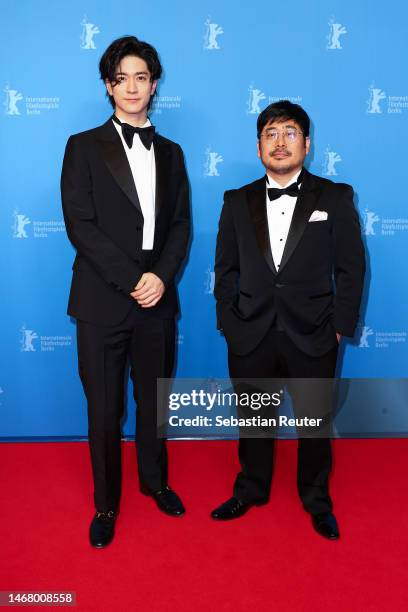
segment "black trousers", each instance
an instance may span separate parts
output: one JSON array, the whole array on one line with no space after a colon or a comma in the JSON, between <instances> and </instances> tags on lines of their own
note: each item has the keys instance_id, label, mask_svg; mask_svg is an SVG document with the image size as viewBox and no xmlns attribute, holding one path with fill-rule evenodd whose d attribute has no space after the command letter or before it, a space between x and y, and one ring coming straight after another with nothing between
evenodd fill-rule
<instances>
[{"instance_id":1,"label":"black trousers","mask_svg":"<svg viewBox=\"0 0 408 612\"><path fill-rule=\"evenodd\" d=\"M157 377L169 378L173 373L175 347L175 320L155 318L151 312L141 310L136 306L120 325L109 327L97 326L87 322L77 321L77 336L79 371L88 405L88 428L94 485L94 500L97 511L118 510L121 490L121 420L123 415L126 384L125 377L128 361L137 406L136 421L136 443L140 484L152 491L160 490L167 485L167 454L164 440L157 437Z\"/></svg>"},{"instance_id":2,"label":"black trousers","mask_svg":"<svg viewBox=\"0 0 408 612\"><path fill-rule=\"evenodd\" d=\"M304 378L334 378L338 347L336 346L322 357L312 357L300 351L284 332L271 328L260 344L249 355L239 356L228 351L229 371L231 379ZM297 481L298 491L305 510L313 514L332 510L332 502L329 494L328 479L332 464L331 445L328 437L310 438L298 439L298 464ZM269 497L273 470L274 438L256 437L258 438L239 438L239 458L242 471L237 475L233 492L234 496L246 502L266 501ZM296 398L292 396L296 413Z\"/></svg>"}]
</instances>

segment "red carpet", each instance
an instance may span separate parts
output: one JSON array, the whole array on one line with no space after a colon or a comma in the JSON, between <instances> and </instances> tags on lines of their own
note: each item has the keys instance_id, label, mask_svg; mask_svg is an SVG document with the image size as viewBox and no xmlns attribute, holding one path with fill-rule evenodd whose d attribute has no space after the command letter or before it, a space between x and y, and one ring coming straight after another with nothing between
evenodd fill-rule
<instances>
[{"instance_id":1,"label":"red carpet","mask_svg":"<svg viewBox=\"0 0 408 612\"><path fill-rule=\"evenodd\" d=\"M177 519L160 514L153 501L138 493L134 447L130 442L124 445L124 478L121 510L113 543L106 550L92 550L88 543L88 526L93 514L88 448L85 443L0 444L1 479L0 590L73 591L77 592L77 609L105 611L128 610L166 611L235 610L313 611L350 610L400 611L408 608L408 456L406 440L337 440L335 444L335 466L331 489L342 537L338 542L328 542L315 533L297 498L295 481L296 442L282 441L278 443L275 476L270 504L253 510L236 522L216 523L209 518L209 511L229 496L237 465L234 442L169 442L171 485L179 492L187 508L185 517Z\"/></svg>"}]
</instances>

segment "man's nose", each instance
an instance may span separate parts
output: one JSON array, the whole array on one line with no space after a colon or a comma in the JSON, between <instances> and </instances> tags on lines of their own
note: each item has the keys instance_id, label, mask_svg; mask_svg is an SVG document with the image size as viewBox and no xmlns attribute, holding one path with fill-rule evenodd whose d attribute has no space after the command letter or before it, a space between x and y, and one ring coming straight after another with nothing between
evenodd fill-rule
<instances>
[{"instance_id":1,"label":"man's nose","mask_svg":"<svg viewBox=\"0 0 408 612\"><path fill-rule=\"evenodd\" d=\"M127 86L128 92L136 92L137 90L137 83L136 76L130 76L127 81Z\"/></svg>"},{"instance_id":2,"label":"man's nose","mask_svg":"<svg viewBox=\"0 0 408 612\"><path fill-rule=\"evenodd\" d=\"M279 146L285 146L286 144L286 136L284 131L279 131L276 143Z\"/></svg>"}]
</instances>

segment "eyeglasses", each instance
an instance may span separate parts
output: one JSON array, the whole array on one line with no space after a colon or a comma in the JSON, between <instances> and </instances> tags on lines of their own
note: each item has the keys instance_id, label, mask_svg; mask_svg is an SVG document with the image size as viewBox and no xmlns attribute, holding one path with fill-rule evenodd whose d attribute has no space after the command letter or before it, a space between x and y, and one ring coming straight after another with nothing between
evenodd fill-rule
<instances>
[{"instance_id":1,"label":"eyeglasses","mask_svg":"<svg viewBox=\"0 0 408 612\"><path fill-rule=\"evenodd\" d=\"M264 131L260 136L269 142L275 142L279 139L279 135L283 134L284 138L292 142L296 141L299 134L303 134L303 132L294 127L286 127L281 131L275 128L271 128Z\"/></svg>"}]
</instances>

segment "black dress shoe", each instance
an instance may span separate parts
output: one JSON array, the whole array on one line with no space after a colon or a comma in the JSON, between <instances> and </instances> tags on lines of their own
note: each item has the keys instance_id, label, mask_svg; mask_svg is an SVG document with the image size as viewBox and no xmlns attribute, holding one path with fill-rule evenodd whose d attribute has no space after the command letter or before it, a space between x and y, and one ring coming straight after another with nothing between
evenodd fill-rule
<instances>
[{"instance_id":1,"label":"black dress shoe","mask_svg":"<svg viewBox=\"0 0 408 612\"><path fill-rule=\"evenodd\" d=\"M312 515L312 520L313 526L317 533L324 537L333 540L337 540L340 536L339 531L336 519L334 515L330 512L321 513Z\"/></svg>"},{"instance_id":2,"label":"black dress shoe","mask_svg":"<svg viewBox=\"0 0 408 612\"><path fill-rule=\"evenodd\" d=\"M259 506L267 503L267 500L263 500L256 502L244 502L240 500L235 497L232 497L211 512L211 517L216 520L230 520L238 518L245 514L251 507L255 506Z\"/></svg>"},{"instance_id":3,"label":"black dress shoe","mask_svg":"<svg viewBox=\"0 0 408 612\"><path fill-rule=\"evenodd\" d=\"M108 545L113 540L116 517L114 511L104 512L99 512L97 511L90 525L90 542L93 547L102 548Z\"/></svg>"},{"instance_id":4,"label":"black dress shoe","mask_svg":"<svg viewBox=\"0 0 408 612\"><path fill-rule=\"evenodd\" d=\"M160 490L152 492L142 485L139 490L145 495L152 497L161 511L171 516L181 516L185 513L185 509L181 500L177 494L168 486Z\"/></svg>"}]
</instances>

